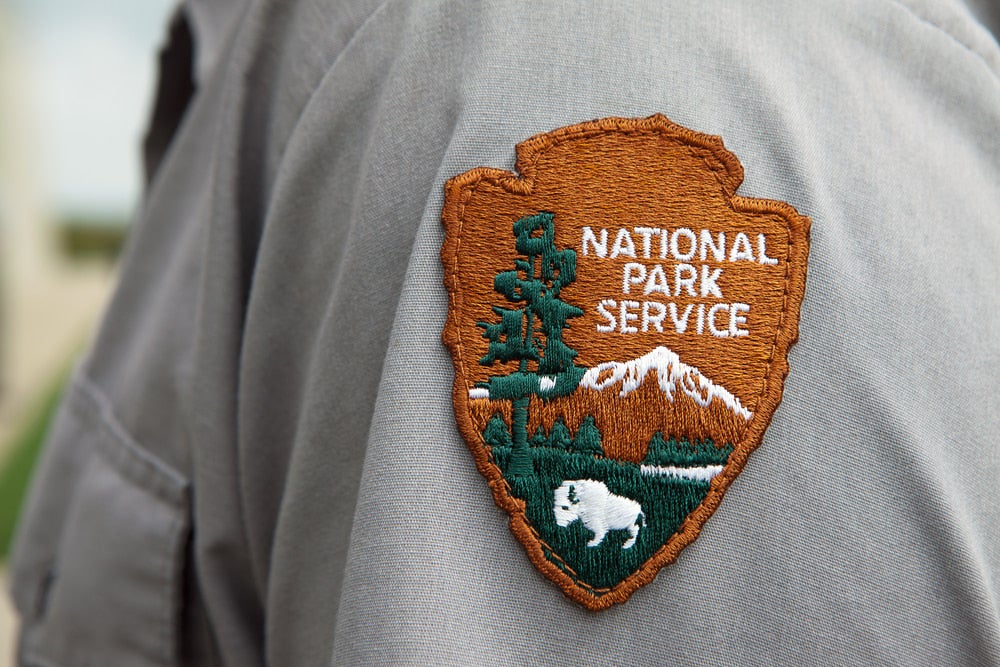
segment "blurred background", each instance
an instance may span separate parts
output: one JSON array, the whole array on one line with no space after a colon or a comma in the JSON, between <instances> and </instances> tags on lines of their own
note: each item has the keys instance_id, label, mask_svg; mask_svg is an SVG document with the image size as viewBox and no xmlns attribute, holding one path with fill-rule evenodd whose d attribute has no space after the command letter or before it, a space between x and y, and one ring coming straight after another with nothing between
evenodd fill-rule
<instances>
[{"instance_id":1,"label":"blurred background","mask_svg":"<svg viewBox=\"0 0 1000 667\"><path fill-rule=\"evenodd\" d=\"M115 263L130 219L140 202L142 177L141 143L154 92L157 55L176 1L169 0L0 0L0 587L0 667L13 665L16 620L7 593L6 564L12 532L36 455L66 375L90 339L114 281Z\"/></svg>"}]
</instances>

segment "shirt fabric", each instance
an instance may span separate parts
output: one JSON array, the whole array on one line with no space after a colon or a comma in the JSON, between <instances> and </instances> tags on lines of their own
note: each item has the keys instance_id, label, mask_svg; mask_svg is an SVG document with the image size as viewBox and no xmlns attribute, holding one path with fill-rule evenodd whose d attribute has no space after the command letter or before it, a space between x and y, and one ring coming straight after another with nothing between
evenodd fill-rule
<instances>
[{"instance_id":1,"label":"shirt fabric","mask_svg":"<svg viewBox=\"0 0 1000 667\"><path fill-rule=\"evenodd\" d=\"M20 660L30 666L125 665L699 665L1000 665L1000 294L1000 48L967 8L952 0L813 2L523 2L259 0L187 7L196 46L196 93L152 182L125 253L119 286L94 344L67 391L22 521L12 567L15 600L25 620ZM625 604L596 614L576 606L534 569L493 500L456 428L451 402L452 364L440 337L447 310L441 262L443 181L478 165L513 169L514 145L532 135L594 118L658 113L699 132L720 135L746 168L739 194L787 201L812 219L808 282L784 397L760 446L697 541Z\"/></svg>"}]
</instances>

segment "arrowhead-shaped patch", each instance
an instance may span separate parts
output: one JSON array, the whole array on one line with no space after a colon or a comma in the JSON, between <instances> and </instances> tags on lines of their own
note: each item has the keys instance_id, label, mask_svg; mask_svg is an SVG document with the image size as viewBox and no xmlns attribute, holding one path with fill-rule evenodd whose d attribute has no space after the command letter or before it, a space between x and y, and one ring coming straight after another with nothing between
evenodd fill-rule
<instances>
[{"instance_id":1,"label":"arrowhead-shaped patch","mask_svg":"<svg viewBox=\"0 0 1000 667\"><path fill-rule=\"evenodd\" d=\"M576 601L595 611L624 601L694 540L758 445L781 398L789 348L797 338L798 314L805 286L809 220L784 202L736 196L744 170L718 137L693 132L657 115L644 119L611 118L580 124L533 137L517 146L517 173L477 167L448 181L443 216L447 234L442 253L450 305L444 337L456 368L453 397L458 426L499 506L510 515L510 528L539 570Z\"/></svg>"}]
</instances>

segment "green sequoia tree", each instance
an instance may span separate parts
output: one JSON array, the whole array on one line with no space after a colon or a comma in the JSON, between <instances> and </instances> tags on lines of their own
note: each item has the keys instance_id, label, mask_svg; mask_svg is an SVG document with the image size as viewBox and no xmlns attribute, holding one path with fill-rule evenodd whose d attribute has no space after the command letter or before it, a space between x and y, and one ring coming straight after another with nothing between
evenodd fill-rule
<instances>
[{"instance_id":1,"label":"green sequoia tree","mask_svg":"<svg viewBox=\"0 0 1000 667\"><path fill-rule=\"evenodd\" d=\"M514 260L515 269L497 273L493 288L516 307L493 306L493 311L500 319L499 323L477 322L489 344L488 353L479 360L481 364L491 366L497 363L517 362L517 370L505 375L491 376L484 386L488 388L490 400L512 400L512 447L508 474L517 477L533 474L527 429L528 410L532 394L547 399L568 395L575 391L586 369L575 365L574 360L577 353L563 342L563 331L569 319L583 315L582 310L560 299L560 289L576 280L576 252L571 249L558 249L555 244L554 215L547 211L519 219L513 226L516 252L524 258Z\"/></svg>"}]
</instances>

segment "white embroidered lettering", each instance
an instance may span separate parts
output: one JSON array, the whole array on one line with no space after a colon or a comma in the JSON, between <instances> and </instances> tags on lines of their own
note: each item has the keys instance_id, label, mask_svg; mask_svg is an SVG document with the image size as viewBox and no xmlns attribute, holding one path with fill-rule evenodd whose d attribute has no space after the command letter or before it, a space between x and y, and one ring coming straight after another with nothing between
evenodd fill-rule
<instances>
[{"instance_id":1,"label":"white embroidered lettering","mask_svg":"<svg viewBox=\"0 0 1000 667\"><path fill-rule=\"evenodd\" d=\"M694 304L688 304L686 308L684 309L682 317L678 317L678 311L676 303L672 302L668 304L670 316L674 324L675 329L678 334L682 334L686 331L689 317L694 306Z\"/></svg>"},{"instance_id":2,"label":"white embroidered lettering","mask_svg":"<svg viewBox=\"0 0 1000 667\"><path fill-rule=\"evenodd\" d=\"M742 260L755 261L750 241L746 234L742 232L738 232L734 240L733 245L730 251L729 260L731 262Z\"/></svg>"},{"instance_id":3,"label":"white embroidered lettering","mask_svg":"<svg viewBox=\"0 0 1000 667\"><path fill-rule=\"evenodd\" d=\"M728 312L730 307L726 304L715 304L710 308L707 318L709 331L714 336L721 338L729 337L730 333L728 328L718 329L715 324L715 318L717 313L724 310Z\"/></svg>"},{"instance_id":4,"label":"white embroidered lettering","mask_svg":"<svg viewBox=\"0 0 1000 667\"><path fill-rule=\"evenodd\" d=\"M732 303L730 309L730 317L729 332L732 337L740 337L749 335L748 329L740 329L738 325L746 324L746 317L740 315L737 313L744 312L748 313L750 310L750 306L744 303Z\"/></svg>"},{"instance_id":5,"label":"white embroidered lettering","mask_svg":"<svg viewBox=\"0 0 1000 667\"><path fill-rule=\"evenodd\" d=\"M660 292L668 296L671 295L662 266L663 265L657 264L649 271L647 281L644 290L644 294L650 294L656 292Z\"/></svg>"},{"instance_id":6,"label":"white embroidered lettering","mask_svg":"<svg viewBox=\"0 0 1000 667\"><path fill-rule=\"evenodd\" d=\"M596 309L598 313L610 323L608 324L598 324L596 328L598 332L606 333L615 331L616 319L615 315L607 308L615 309L616 305L616 301L611 299L604 299L597 304Z\"/></svg>"},{"instance_id":7,"label":"white embroidered lettering","mask_svg":"<svg viewBox=\"0 0 1000 667\"><path fill-rule=\"evenodd\" d=\"M634 232L642 236L643 242L643 258L650 258L651 246L651 238L653 234L658 234L659 230L655 228L645 227L635 227Z\"/></svg>"},{"instance_id":8,"label":"white embroidered lettering","mask_svg":"<svg viewBox=\"0 0 1000 667\"><path fill-rule=\"evenodd\" d=\"M723 269L716 269L709 275L709 265L702 265L701 277L700 294L702 298L713 296L717 298L723 298L722 292L718 286L717 281Z\"/></svg>"},{"instance_id":9,"label":"white embroidered lettering","mask_svg":"<svg viewBox=\"0 0 1000 667\"><path fill-rule=\"evenodd\" d=\"M630 262L625 264L623 272L622 291L625 295L630 293L630 285L638 285L646 282L646 269L643 264ZM632 272L636 272L636 276L632 277Z\"/></svg>"},{"instance_id":10,"label":"white embroidered lettering","mask_svg":"<svg viewBox=\"0 0 1000 667\"><path fill-rule=\"evenodd\" d=\"M600 240L599 242L590 226L584 226L582 230L581 249L584 256L588 255L588 243L589 241L595 255L600 258L605 258L607 254L607 242L608 234L607 229L603 228L600 231Z\"/></svg>"},{"instance_id":11,"label":"white embroidered lettering","mask_svg":"<svg viewBox=\"0 0 1000 667\"><path fill-rule=\"evenodd\" d=\"M747 328L747 315L750 311L750 306L743 303L690 303L683 305L673 302L604 299L595 304L595 310L600 319L596 326L598 332L609 333L617 331L624 334L643 332L665 332L664 324L668 315L674 332L678 334L709 334L718 338L739 338L751 334ZM629 286L638 284L639 280L631 279ZM693 325L690 318L696 313Z\"/></svg>"},{"instance_id":12,"label":"white embroidered lettering","mask_svg":"<svg viewBox=\"0 0 1000 667\"><path fill-rule=\"evenodd\" d=\"M766 241L765 234L758 234L758 260L760 264L774 265L778 264L778 260L767 256L766 253Z\"/></svg>"},{"instance_id":13,"label":"white embroidered lettering","mask_svg":"<svg viewBox=\"0 0 1000 667\"><path fill-rule=\"evenodd\" d=\"M675 281L674 296L680 295L681 287L685 287L689 296L698 296L694 286L698 277L697 269L693 265L681 263L675 267ZM686 275L682 278L682 273Z\"/></svg>"},{"instance_id":14,"label":"white embroidered lettering","mask_svg":"<svg viewBox=\"0 0 1000 667\"><path fill-rule=\"evenodd\" d=\"M711 232L705 228L700 231L700 257L701 261L706 261L708 251L711 250L713 256L716 262L721 262L725 261L725 248L726 236L724 232L719 232L717 246L713 241Z\"/></svg>"},{"instance_id":15,"label":"white embroidered lettering","mask_svg":"<svg viewBox=\"0 0 1000 667\"><path fill-rule=\"evenodd\" d=\"M666 315L666 308L663 304L658 302L644 301L642 308L642 322L641 331L648 332L650 323L654 326L658 332L663 333L662 322ZM649 312L652 307L658 310L658 314L654 315Z\"/></svg>"},{"instance_id":16,"label":"white embroidered lettering","mask_svg":"<svg viewBox=\"0 0 1000 667\"><path fill-rule=\"evenodd\" d=\"M693 258L697 252L697 237L692 230L685 228L679 228L671 235L670 246L671 253L675 259L682 261L687 261ZM687 252L681 253L679 247L679 237L684 236L689 244Z\"/></svg>"},{"instance_id":17,"label":"white embroidered lettering","mask_svg":"<svg viewBox=\"0 0 1000 667\"><path fill-rule=\"evenodd\" d=\"M628 311L631 309L639 309L640 303L636 301L624 300L620 302L619 332L624 333L638 333L638 328L627 323L639 319L639 315Z\"/></svg>"},{"instance_id":18,"label":"white embroidered lettering","mask_svg":"<svg viewBox=\"0 0 1000 667\"><path fill-rule=\"evenodd\" d=\"M613 259L621 255L629 257L636 258L634 243L627 229L621 228L618 231L609 257Z\"/></svg>"}]
</instances>

